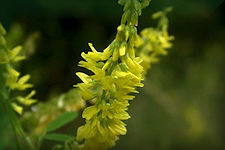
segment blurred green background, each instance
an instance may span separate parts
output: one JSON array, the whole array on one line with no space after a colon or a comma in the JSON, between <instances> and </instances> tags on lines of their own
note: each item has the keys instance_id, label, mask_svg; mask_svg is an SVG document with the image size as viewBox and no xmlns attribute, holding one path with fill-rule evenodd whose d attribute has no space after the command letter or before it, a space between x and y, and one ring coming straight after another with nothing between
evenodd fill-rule
<instances>
[{"instance_id":1,"label":"blurred green background","mask_svg":"<svg viewBox=\"0 0 225 150\"><path fill-rule=\"evenodd\" d=\"M120 150L225 150L225 148L225 79L225 23L224 0L191 0L187 1L181 0L152 0L149 7L144 10L142 15L139 20L139 31L146 27L155 26L156 22L151 19L152 13L156 11L161 10L168 6L173 6L174 10L169 16L170 24L169 33L175 36L174 45L169 51L169 55L161 57L160 64L155 64L149 72L145 81L145 87L141 89L135 100L131 102L129 109L132 118L127 121L128 135L122 136L113 149ZM119 25L122 12L122 7L117 4L117 0L31 0L6 0L0 2L0 20L9 32L14 32L10 38L13 39L11 45L24 44L27 48L28 59L23 62L21 69L23 73L30 73L32 77L30 82L34 83L37 93L36 97L41 101L47 101L51 95L68 91L75 84L81 81L73 73L85 70L76 66L81 58L80 54L89 50L87 43L91 41L98 50L102 50L111 42L115 35L117 26ZM5 129L4 114L0 113L0 128ZM75 135L75 130L72 123L70 133ZM29 45L29 40L36 41ZM3 142L2 139L0 143L0 149Z\"/></svg>"}]
</instances>

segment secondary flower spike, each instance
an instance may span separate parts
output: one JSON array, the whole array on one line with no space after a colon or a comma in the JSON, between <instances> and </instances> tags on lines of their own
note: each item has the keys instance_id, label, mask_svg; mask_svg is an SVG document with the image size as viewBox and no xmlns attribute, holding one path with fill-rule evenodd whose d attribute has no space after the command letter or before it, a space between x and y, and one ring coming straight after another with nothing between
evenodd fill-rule
<instances>
[{"instance_id":1,"label":"secondary flower spike","mask_svg":"<svg viewBox=\"0 0 225 150\"><path fill-rule=\"evenodd\" d=\"M8 93L18 90L19 91L24 91L32 87L33 85L29 83L27 83L30 78L30 75L25 75L21 77L20 78L20 73L15 69L15 65L20 61L25 59L25 56L21 55L20 53L22 50L22 46L17 46L11 49L9 48L7 44L7 40L5 39L6 31L2 25L0 22L0 71L4 72L0 77L1 81L0 86L1 92L0 94L4 95L4 99L8 101L9 100L11 104L11 106L18 114L22 114L23 110L23 106L27 106L31 105L37 101L38 100L32 99L33 94L34 96L36 91L32 90L28 95L24 97L23 96L9 97L12 96ZM8 94L2 94L4 93L4 92ZM3 101L3 99L0 99L1 100Z\"/></svg>"}]
</instances>

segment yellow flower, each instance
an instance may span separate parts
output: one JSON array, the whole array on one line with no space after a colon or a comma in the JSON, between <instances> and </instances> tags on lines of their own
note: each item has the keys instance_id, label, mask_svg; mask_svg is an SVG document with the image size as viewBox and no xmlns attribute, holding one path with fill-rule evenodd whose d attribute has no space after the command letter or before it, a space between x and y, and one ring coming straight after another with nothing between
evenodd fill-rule
<instances>
[{"instance_id":1,"label":"yellow flower","mask_svg":"<svg viewBox=\"0 0 225 150\"><path fill-rule=\"evenodd\" d=\"M26 83L30 78L30 75L25 75L18 79L18 78L20 74L20 73L10 66L7 68L8 74L6 82L6 84L9 88L10 86L10 89L15 90L13 89L21 90L21 91L32 87L32 84Z\"/></svg>"},{"instance_id":2,"label":"yellow flower","mask_svg":"<svg viewBox=\"0 0 225 150\"><path fill-rule=\"evenodd\" d=\"M25 97L18 96L17 99L20 103L26 106L28 106L36 102L37 100L30 98L34 95L35 95L36 92L34 90L32 91Z\"/></svg>"},{"instance_id":3,"label":"yellow flower","mask_svg":"<svg viewBox=\"0 0 225 150\"><path fill-rule=\"evenodd\" d=\"M24 57L26 56L18 56L19 52L22 50L22 46L18 46L14 48L13 49L8 51L9 56L10 60L12 60L14 62L20 61L26 58Z\"/></svg>"},{"instance_id":4,"label":"yellow flower","mask_svg":"<svg viewBox=\"0 0 225 150\"><path fill-rule=\"evenodd\" d=\"M11 103L12 107L17 113L21 115L23 111L23 107L20 106L15 103Z\"/></svg>"}]
</instances>

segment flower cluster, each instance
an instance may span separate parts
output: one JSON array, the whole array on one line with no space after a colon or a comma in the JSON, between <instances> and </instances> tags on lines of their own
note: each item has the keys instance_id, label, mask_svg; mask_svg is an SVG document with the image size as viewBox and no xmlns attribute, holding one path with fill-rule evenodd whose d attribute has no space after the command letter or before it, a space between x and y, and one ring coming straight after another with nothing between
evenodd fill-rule
<instances>
[{"instance_id":1,"label":"flower cluster","mask_svg":"<svg viewBox=\"0 0 225 150\"><path fill-rule=\"evenodd\" d=\"M12 107L17 113L22 114L23 108L21 105L28 106L36 102L36 100L31 97L36 93L33 89L27 96L23 97L23 96L10 97L10 95L5 93L8 93L16 90L19 91L23 91L27 89L32 87L32 84L26 82L30 79L30 75L25 75L21 77L20 78L20 73L15 69L15 65L20 61L25 59L25 56L20 55L22 48L21 46L17 46L13 48L12 49L8 47L7 42L5 38L6 32L2 25L0 23L0 65L1 83L0 85L2 90L0 94L4 96L4 98L10 101Z\"/></svg>"},{"instance_id":2,"label":"flower cluster","mask_svg":"<svg viewBox=\"0 0 225 150\"><path fill-rule=\"evenodd\" d=\"M135 97L129 93L137 93L135 87L143 87L142 80L143 67L140 65L141 61L140 57L135 57L134 46L138 37L136 28L137 22L137 18L140 13L142 7L140 2L136 0L133 1L120 1L121 4L125 5L124 10L125 12L121 20L121 24L117 29L117 34L115 39L103 52L99 52L89 43L92 52L82 53L82 56L86 61L80 61L79 65L93 72L93 75L87 75L80 72L76 73L83 82L76 85L81 91L82 99L91 101L93 105L85 109L82 115L82 117L86 119L86 124L78 128L77 135L77 140L80 141L85 140L83 147L85 149L106 149L115 145L115 141L118 139L118 135L125 135L127 131L125 123L121 121L130 118L127 112L128 100L131 100Z\"/></svg>"},{"instance_id":3,"label":"flower cluster","mask_svg":"<svg viewBox=\"0 0 225 150\"><path fill-rule=\"evenodd\" d=\"M166 55L167 53L167 49L172 47L172 43L171 42L174 38L173 36L169 36L168 31L168 24L169 22L167 17L167 13L171 11L172 9L173 8L169 7L164 10L165 11L160 11L153 14L153 19L160 19L156 28L150 27L151 28L146 28L141 31L141 34L138 39L135 46L136 48L137 56L141 57L143 61L142 61L141 65L143 66L144 70L144 74L148 73L147 72L147 70L149 70L151 66L151 64L158 62L159 59L158 58L159 55Z\"/></svg>"},{"instance_id":4,"label":"flower cluster","mask_svg":"<svg viewBox=\"0 0 225 150\"><path fill-rule=\"evenodd\" d=\"M135 97L130 93L138 93L135 87L141 87L144 85L140 82L143 80L145 72L150 68L150 63L155 62L159 54L166 54L166 49L171 46L170 40L172 40L172 36L168 36L168 21L166 14L171 9L166 9L165 11L154 14L153 17L160 19L158 27L145 29L141 32L141 36L138 35L136 27L138 23L138 16L141 15L141 10L149 4L149 0L142 1L134 0L121 0L118 2L124 6L124 13L121 20L121 24L117 29L117 34L115 40L106 48L102 52L98 52L90 42L89 45L91 52L81 54L85 61L79 61L79 66L83 67L94 73L91 76L81 72L75 73L84 82L74 85L80 89L80 94L84 100L89 101L92 105L86 108L83 112L82 117L86 119L86 124L78 128L77 135L77 140L85 143L81 147L81 149L89 150L103 150L115 145L115 141L117 140L119 135L125 135L127 131L125 126L127 125L121 120L126 120L130 118L129 114L127 113L128 101L133 99ZM138 57L135 56L135 50Z\"/></svg>"},{"instance_id":5,"label":"flower cluster","mask_svg":"<svg viewBox=\"0 0 225 150\"><path fill-rule=\"evenodd\" d=\"M136 93L135 87L144 85L141 82L143 69L141 65L141 59L134 56L134 43L137 36L137 32L135 27L124 25L118 26L118 32L115 40L102 52L97 52L90 43L89 45L92 51L87 54L82 53L82 57L87 61L81 61L80 66L84 67L90 70L95 74L89 76L83 73L79 72L77 74L83 82L77 85L81 90L81 95L84 100L90 100L95 104L85 109L82 116L86 119L86 124L78 128L77 139L81 141L86 138L85 145L85 149L105 149L114 145L115 145L115 141L119 138L116 136L126 134L126 130L125 125L121 120L125 120L131 117L129 115L126 111L129 104L127 100L131 100L135 97L128 93L134 92Z\"/></svg>"}]
</instances>

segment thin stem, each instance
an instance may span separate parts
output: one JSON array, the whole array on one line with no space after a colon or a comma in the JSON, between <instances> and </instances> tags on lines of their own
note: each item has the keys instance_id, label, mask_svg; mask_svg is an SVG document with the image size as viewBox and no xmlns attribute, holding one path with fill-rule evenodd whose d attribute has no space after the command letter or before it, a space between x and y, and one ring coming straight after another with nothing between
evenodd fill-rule
<instances>
[{"instance_id":1,"label":"thin stem","mask_svg":"<svg viewBox=\"0 0 225 150\"><path fill-rule=\"evenodd\" d=\"M19 124L18 120L16 120L18 123L18 129L20 132L22 136L26 142L30 150L36 150L36 149L31 141L32 140L28 137L30 136L27 136L22 128L20 122Z\"/></svg>"},{"instance_id":2,"label":"thin stem","mask_svg":"<svg viewBox=\"0 0 225 150\"><path fill-rule=\"evenodd\" d=\"M38 150L40 149L43 141L43 137L45 136L46 132L44 132L43 135L42 135L38 138L37 149Z\"/></svg>"},{"instance_id":3,"label":"thin stem","mask_svg":"<svg viewBox=\"0 0 225 150\"><path fill-rule=\"evenodd\" d=\"M35 150L35 148L30 139L25 133L17 117L16 116L15 112L13 112L11 105L10 107L10 102L7 101L9 100L3 99L3 102L5 106L6 110L6 112L9 116L10 123L13 129L14 135L16 140L18 141L15 141L19 144L19 135L21 135L26 144L29 148L29 150ZM20 147L20 144L18 148L18 149L22 149Z\"/></svg>"},{"instance_id":4,"label":"thin stem","mask_svg":"<svg viewBox=\"0 0 225 150\"><path fill-rule=\"evenodd\" d=\"M11 125L15 140L16 140L16 146L18 150L20 150L21 149L19 139L19 137L16 130L15 125L13 122L13 121L9 112L9 107L7 103L5 98L3 98L7 96L3 96L1 93L1 98L2 96L0 103L1 101L1 105L2 103L4 110L5 108L5 111L8 116L10 122L10 126Z\"/></svg>"},{"instance_id":5,"label":"thin stem","mask_svg":"<svg viewBox=\"0 0 225 150\"><path fill-rule=\"evenodd\" d=\"M19 139L19 136L17 134L16 129L12 121L10 119L10 125L11 125L14 136L14 137L16 141L16 146L18 150L21 150Z\"/></svg>"}]
</instances>

